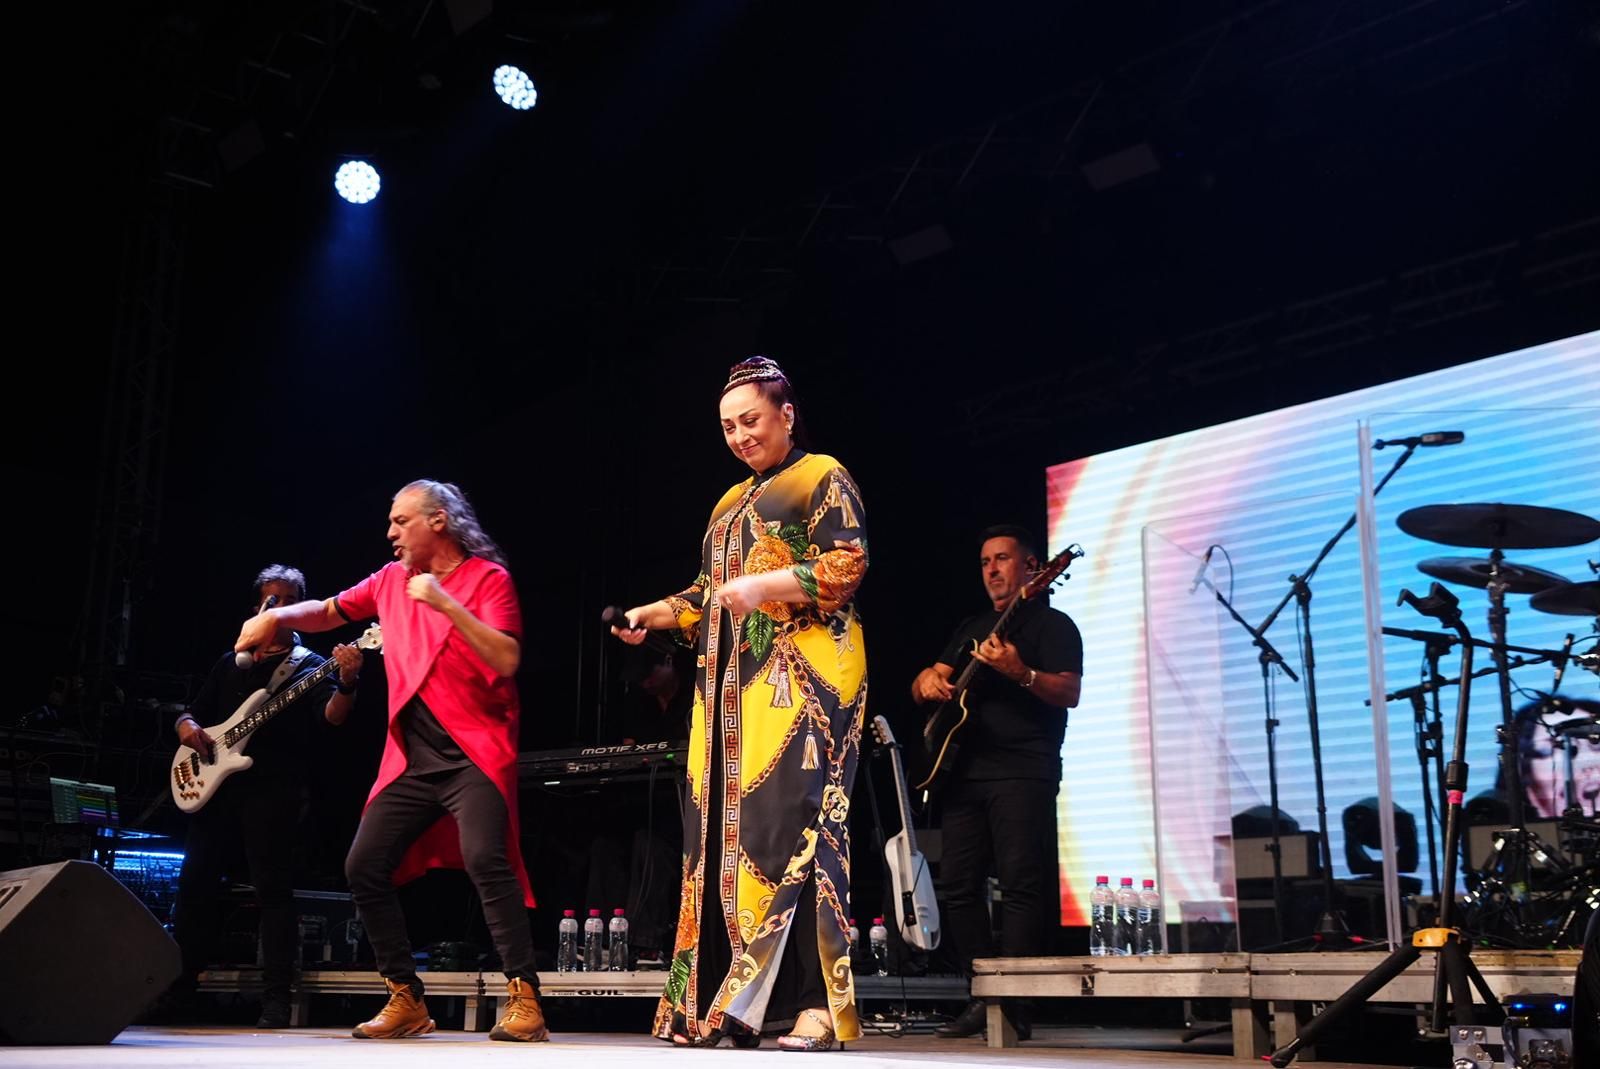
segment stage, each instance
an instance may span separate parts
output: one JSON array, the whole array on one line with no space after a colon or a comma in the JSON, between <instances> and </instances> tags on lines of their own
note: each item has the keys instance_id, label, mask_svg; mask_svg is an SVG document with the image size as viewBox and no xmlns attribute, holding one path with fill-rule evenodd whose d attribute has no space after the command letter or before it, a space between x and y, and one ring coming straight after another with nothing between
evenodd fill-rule
<instances>
[{"instance_id":1,"label":"stage","mask_svg":"<svg viewBox=\"0 0 1600 1069\"><path fill-rule=\"evenodd\" d=\"M587 1033L558 1034L548 1043L531 1046L490 1041L480 1033L444 1031L416 1039L383 1042L354 1040L345 1029L312 1028L265 1032L232 1028L164 1028L137 1026L125 1030L110 1046L1 1048L0 1059L9 1069L75 1069L189 1065L225 1065L230 1069L290 1069L326 1067L341 1069L442 1069L457 1062L482 1065L484 1057L576 1069L633 1069L640 1058L673 1058L685 1067L704 1064L707 1058L728 1059L747 1065L793 1066L795 1059L769 1043L759 1050L678 1050L648 1036ZM1060 1066L1082 1069L1101 1066L1194 1067L1260 1064L1215 1053L1215 1046L1177 1051L1178 1033L1125 1030L1041 1029L1036 1038L1016 1048L990 1049L981 1038L945 1041L925 1034L896 1038L872 1035L829 1057L848 1059L852 1065L908 1066L933 1061L949 1069ZM1173 1047L1162 1051L1126 1049L1132 1043ZM1322 1069L1344 1069L1359 1063L1317 1062Z\"/></svg>"},{"instance_id":2,"label":"stage","mask_svg":"<svg viewBox=\"0 0 1600 1069\"><path fill-rule=\"evenodd\" d=\"M1107 1049L1152 1051L1170 1047L1169 1060L1133 1061L1126 1064L1172 1064L1200 1053L1248 1062L1289 1043L1317 1008L1339 997L1384 959L1376 949L1359 952L980 959L971 986L973 994L993 999L1027 997L1046 1005L1073 1004L1071 1022L1138 1023L1112 1008L1143 1000L1150 1008L1149 1024L1187 1000L1206 1000L1232 1027L1185 1045L1179 1032L1150 1028L1041 1027L1032 1040L1019 1045L991 1001L990 1036L966 1041L939 1040L922 1030L898 1038L869 1030L860 1052L890 1058L918 1052L1005 1065L1005 1056L1094 1050L1101 1065ZM500 974L428 972L430 1006L442 1025L465 1028L443 1034L465 1042L484 1035L502 1008ZM1476 951L1472 959L1498 997L1531 990L1570 994L1580 955L1577 951ZM658 972L617 972L595 979L581 973L540 973L541 989L565 1011L657 997L664 974ZM857 992L865 1021L896 1004L960 1003L968 994L961 978L859 976ZM312 999L373 993L381 982L369 971L303 973L293 1005L294 1022L327 1024L326 1010L313 1018ZM1390 1018L1427 1005L1432 998L1433 958L1424 956L1372 997L1373 1004L1386 1004ZM251 997L259 990L259 970L212 970L202 977L202 991ZM593 1044L608 1052L632 1041L628 1033L569 1032L575 1045ZM249 1037L249 1032L169 1030L150 1034L190 1043L192 1037ZM338 1038L344 1032L304 1028L286 1034ZM1368 1026L1352 1022L1344 1034L1326 1037L1332 1045ZM1080 1012L1090 999L1105 1003L1107 1015ZM665 1044L645 1042L641 1049L667 1054Z\"/></svg>"}]
</instances>

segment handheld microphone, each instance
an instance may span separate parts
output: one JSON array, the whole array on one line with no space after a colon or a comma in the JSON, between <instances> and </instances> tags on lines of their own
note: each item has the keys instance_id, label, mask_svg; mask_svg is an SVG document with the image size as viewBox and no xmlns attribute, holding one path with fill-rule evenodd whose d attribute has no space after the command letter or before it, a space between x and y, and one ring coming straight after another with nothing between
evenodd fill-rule
<instances>
[{"instance_id":1,"label":"handheld microphone","mask_svg":"<svg viewBox=\"0 0 1600 1069\"><path fill-rule=\"evenodd\" d=\"M248 669L254 665L255 659L253 651L247 650L236 651L235 660L236 666L240 669ZM277 595L272 594L265 599L258 610L258 615L276 606L279 600Z\"/></svg>"},{"instance_id":2,"label":"handheld microphone","mask_svg":"<svg viewBox=\"0 0 1600 1069\"><path fill-rule=\"evenodd\" d=\"M1372 449L1380 450L1388 446L1433 447L1458 444L1464 441L1464 431L1445 431L1443 432L1431 432L1416 436L1389 440L1380 439L1373 442Z\"/></svg>"},{"instance_id":3,"label":"handheld microphone","mask_svg":"<svg viewBox=\"0 0 1600 1069\"><path fill-rule=\"evenodd\" d=\"M1200 562L1188 592L1191 596L1196 592L1202 583L1210 561L1217 546L1213 544L1208 546Z\"/></svg>"},{"instance_id":4,"label":"handheld microphone","mask_svg":"<svg viewBox=\"0 0 1600 1069\"><path fill-rule=\"evenodd\" d=\"M608 628L614 627L620 630L638 630L636 626L629 623L626 611L616 605L605 607L601 615L601 623ZM659 654L668 655L675 653L678 648L672 641L659 634L648 632L641 645Z\"/></svg>"}]
</instances>

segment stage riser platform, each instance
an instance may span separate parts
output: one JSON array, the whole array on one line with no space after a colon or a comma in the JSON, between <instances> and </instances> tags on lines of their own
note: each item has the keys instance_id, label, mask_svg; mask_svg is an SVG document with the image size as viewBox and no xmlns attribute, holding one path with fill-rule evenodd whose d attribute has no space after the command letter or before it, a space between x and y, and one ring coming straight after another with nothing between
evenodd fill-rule
<instances>
[{"instance_id":1,"label":"stage riser platform","mask_svg":"<svg viewBox=\"0 0 1600 1069\"><path fill-rule=\"evenodd\" d=\"M1381 951L1275 954L1167 955L1141 957L1050 957L977 960L974 964L972 996L991 999L1011 997L1047 998L1228 999L1236 1057L1258 1058L1287 1043L1309 1015L1311 1004L1336 1000L1384 959ZM1471 958L1497 997L1523 991L1571 994L1581 951L1476 951ZM1374 996L1371 1002L1431 1005L1434 988L1434 956L1427 954ZM1016 1039L997 1002L989 1003L988 1044L998 1047L1015 1045Z\"/></svg>"},{"instance_id":2,"label":"stage riser platform","mask_svg":"<svg viewBox=\"0 0 1600 1069\"><path fill-rule=\"evenodd\" d=\"M979 959L970 988L971 996L991 999L1016 998L1216 999L1229 1002L1236 1057L1257 1058L1290 1041L1314 1004L1334 1001L1382 961L1382 951L1356 952ZM1577 951L1476 951L1471 958L1498 998L1521 991L1570 994L1581 953ZM592 974L540 972L540 987L546 998L658 998L667 977L663 970ZM429 999L463 998L466 1031L488 1031L498 1015L505 980L499 972L423 972ZM968 984L960 977L908 977L864 975L855 978L859 1001L958 1001L968 997ZM290 1018L297 1027L309 1021L309 1000L317 994L382 994L383 984L377 973L369 970L308 971L297 980ZM1433 998L1433 956L1425 955L1370 1000L1381 1003L1427 1005ZM259 969L209 970L200 978L202 991L251 993L261 990ZM1015 1047L1016 1039L996 1000L989 1008L988 1044L996 1048Z\"/></svg>"},{"instance_id":3,"label":"stage riser platform","mask_svg":"<svg viewBox=\"0 0 1600 1069\"><path fill-rule=\"evenodd\" d=\"M572 972L539 972L539 982L543 998L612 998L659 999L669 974L664 970L594 973ZM465 999L463 1019L467 1031L488 1031L498 1017L505 988L505 976L498 971L420 972L428 1000ZM968 998L968 982L962 977L915 977L868 975L855 977L857 1001L959 1001ZM312 996L344 994L382 995L385 989L381 976L373 970L319 970L303 972L295 983L291 1004L291 1026L303 1026L309 1019L309 1002ZM211 970L201 974L199 989L207 992L256 994L262 989L260 969Z\"/></svg>"}]
</instances>

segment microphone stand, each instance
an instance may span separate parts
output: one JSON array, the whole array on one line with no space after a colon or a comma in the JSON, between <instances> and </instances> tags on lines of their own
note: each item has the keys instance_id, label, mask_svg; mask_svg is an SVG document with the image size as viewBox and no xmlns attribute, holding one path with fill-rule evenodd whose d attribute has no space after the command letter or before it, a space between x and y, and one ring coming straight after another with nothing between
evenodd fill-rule
<instances>
[{"instance_id":1,"label":"microphone stand","mask_svg":"<svg viewBox=\"0 0 1600 1069\"><path fill-rule=\"evenodd\" d=\"M1311 581L1320 566L1342 538L1357 522L1358 514L1354 511L1301 574L1289 576L1290 589L1256 629L1264 635L1291 599L1296 600L1301 621L1304 686L1316 793L1319 839L1319 851L1323 885L1323 908L1313 938L1323 946L1345 946L1351 937L1343 913L1334 906L1334 888L1327 819L1324 774L1321 751L1311 616ZM1405 449L1374 489L1375 498L1412 455L1421 442L1407 441ZM1380 814L1379 820L1393 820L1393 814Z\"/></svg>"},{"instance_id":2,"label":"microphone stand","mask_svg":"<svg viewBox=\"0 0 1600 1069\"><path fill-rule=\"evenodd\" d=\"M1252 637L1252 644L1257 648L1263 688L1264 724L1268 765L1270 821L1270 844L1268 851L1272 861L1274 941L1281 942L1284 936L1280 814L1279 805L1279 788L1276 761L1276 729L1280 723L1276 716L1275 696L1271 684L1271 667L1275 666L1292 680L1299 683L1299 678L1260 629L1251 626L1208 578L1202 575L1201 580L1233 619ZM1245 950L1241 926L1240 933L1240 951Z\"/></svg>"}]
</instances>

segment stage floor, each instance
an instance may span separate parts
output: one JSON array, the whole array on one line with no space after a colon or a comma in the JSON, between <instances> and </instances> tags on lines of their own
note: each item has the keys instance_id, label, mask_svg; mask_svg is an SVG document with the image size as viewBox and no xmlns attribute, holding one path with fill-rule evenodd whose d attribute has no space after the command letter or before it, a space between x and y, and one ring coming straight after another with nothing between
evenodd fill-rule
<instances>
[{"instance_id":1,"label":"stage floor","mask_svg":"<svg viewBox=\"0 0 1600 1069\"><path fill-rule=\"evenodd\" d=\"M293 1069L324 1066L350 1069L442 1069L458 1061L482 1066L487 1057L558 1069L636 1069L641 1059L672 1059L685 1067L704 1064L707 1058L730 1059L744 1066L795 1067L795 1057L768 1044L759 1050L678 1050L647 1036L593 1033L561 1033L545 1044L525 1045L489 1041L483 1034L444 1030L422 1038L387 1042L355 1040L343 1029L308 1028L270 1032L218 1027L177 1028L133 1026L108 1046L68 1047L0 1047L0 1063L10 1069L75 1069L79 1067L166 1067L176 1064L225 1066L229 1069ZM902 1067L934 1061L948 1067L1041 1069L1046 1065L1082 1069L1107 1066L1150 1067L1189 1067L1259 1065L1263 1063L1189 1050L1170 1052L1125 1049L1128 1043L1152 1044L1149 1031L1045 1029L1032 1041L1013 1049L989 1049L981 1039L943 1040L928 1035L870 1036L830 1056L858 1067L876 1065ZM1355 1069L1357 1062L1317 1062L1318 1069ZM1177 1033L1160 1033L1167 1038L1176 1044Z\"/></svg>"}]
</instances>

